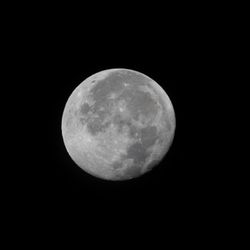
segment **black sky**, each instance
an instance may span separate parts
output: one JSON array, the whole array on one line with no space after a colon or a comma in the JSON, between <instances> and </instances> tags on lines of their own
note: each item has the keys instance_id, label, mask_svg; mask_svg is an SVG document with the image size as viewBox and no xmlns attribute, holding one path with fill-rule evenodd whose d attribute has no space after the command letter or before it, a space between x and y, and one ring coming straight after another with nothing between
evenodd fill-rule
<instances>
[{"instance_id":1,"label":"black sky","mask_svg":"<svg viewBox=\"0 0 250 250\"><path fill-rule=\"evenodd\" d=\"M18 147L18 157L12 159L13 164L18 170L12 174L9 183L15 202L25 214L39 214L40 218L56 218L63 221L70 218L92 224L101 222L107 225L109 220L126 224L138 220L142 223L159 221L164 224L171 220L176 222L185 221L190 224L193 218L197 219L213 209L214 201L219 201L217 172L218 162L210 160L216 155L213 149L214 139L213 134L210 130L212 113L210 109L211 101L210 95L213 90L218 68L213 57L213 50L206 34L199 28L192 30L183 23L172 29L162 20L162 26L150 26L140 23L136 26L130 25L118 26L111 29L102 26L93 28L85 22L81 28L53 23L39 23L32 25L30 29L19 32L21 40L13 52L17 59L15 63L19 65L21 82L16 82L16 93L19 100L14 118L21 122L17 128L21 131ZM160 84L170 97L176 114L176 129L174 141L168 153L160 165L151 172L137 179L124 182L109 182L92 177L80 169L70 158L64 146L61 131L61 120L64 107L70 94L84 79L97 72L111 68L127 68L144 73Z\"/></svg>"}]
</instances>

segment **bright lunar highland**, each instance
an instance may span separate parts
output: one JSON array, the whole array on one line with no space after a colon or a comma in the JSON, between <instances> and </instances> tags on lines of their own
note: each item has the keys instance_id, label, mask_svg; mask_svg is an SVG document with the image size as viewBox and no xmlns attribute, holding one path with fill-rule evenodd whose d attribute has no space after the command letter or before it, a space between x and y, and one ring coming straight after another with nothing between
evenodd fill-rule
<instances>
[{"instance_id":1,"label":"bright lunar highland","mask_svg":"<svg viewBox=\"0 0 250 250\"><path fill-rule=\"evenodd\" d=\"M64 144L72 160L81 168L88 173L99 178L109 180L126 180L140 176L152 169L161 161L168 151L173 141L175 130L175 115L172 103L164 90L153 80L144 74L133 70L125 69L112 69L99 72L91 76L82 82L71 94L64 108L61 127Z\"/></svg>"}]
</instances>

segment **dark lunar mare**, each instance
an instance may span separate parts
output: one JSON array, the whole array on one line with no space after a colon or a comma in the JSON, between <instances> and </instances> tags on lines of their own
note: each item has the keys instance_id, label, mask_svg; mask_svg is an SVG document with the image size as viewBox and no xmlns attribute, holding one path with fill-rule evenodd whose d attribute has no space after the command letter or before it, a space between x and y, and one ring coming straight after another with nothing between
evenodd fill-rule
<instances>
[{"instance_id":1,"label":"dark lunar mare","mask_svg":"<svg viewBox=\"0 0 250 250\"><path fill-rule=\"evenodd\" d=\"M124 179L137 177L141 175L141 170L142 170L140 166L132 165L134 166L131 166L125 169L123 173L124 174L119 175L121 179Z\"/></svg>"},{"instance_id":2,"label":"dark lunar mare","mask_svg":"<svg viewBox=\"0 0 250 250\"><path fill-rule=\"evenodd\" d=\"M157 106L155 102L149 93L144 92L139 89L140 85L141 86L149 85L147 84L148 79L142 75L138 74L134 72L124 71L117 71L110 73L105 79L101 80L91 89L90 94L95 102L94 108L93 112L98 111L99 107L105 108L109 108L110 101L107 97L112 93L120 94L117 100L124 100L127 102L129 111L130 111L133 118L138 118L138 114L148 115L157 112ZM124 83L130 84L124 90Z\"/></svg>"},{"instance_id":3,"label":"dark lunar mare","mask_svg":"<svg viewBox=\"0 0 250 250\"><path fill-rule=\"evenodd\" d=\"M104 79L99 81L90 91L90 96L94 102L93 106L85 105L81 107L82 116L88 117L88 114L95 114L94 118L85 119L89 131L92 135L96 135L97 133L102 132L109 126L111 122L117 125L118 129L118 132L121 132L123 127L125 126L129 127L129 136L138 140L128 148L126 154L121 157L121 161L116 162L111 166L115 169L122 167L122 163L127 159L133 159L134 163L133 166L127 168L124 172L123 178L138 176L141 172L141 168L151 153L147 151L149 147L154 145L159 136L156 127L150 125L140 130L137 126L133 125L133 121L138 120L140 114L146 117L150 117L153 121L158 111L158 107L155 101L150 94L139 89L139 86L143 86L148 85L148 79L142 75L133 72L123 71L116 71L112 72ZM113 114L113 109L117 105L116 103L120 100L125 100L130 114L130 118L125 118L119 114ZM113 120L104 124L103 121L106 117L110 117L113 115ZM114 100L108 98L112 92L119 96ZM125 88L124 83L130 84Z\"/></svg>"},{"instance_id":4,"label":"dark lunar mare","mask_svg":"<svg viewBox=\"0 0 250 250\"><path fill-rule=\"evenodd\" d=\"M88 115L87 114L90 110L91 109L88 103L84 103L80 108L80 111L81 115L86 116L84 115Z\"/></svg>"},{"instance_id":5,"label":"dark lunar mare","mask_svg":"<svg viewBox=\"0 0 250 250\"><path fill-rule=\"evenodd\" d=\"M133 159L133 167L132 165L130 170L130 168L128 168L128 172L124 170L124 175L128 177L132 177L131 175L133 173L135 174L134 178L138 173L140 169L141 172L141 168L145 163L145 162L150 155L151 153L148 149L150 148L149 147L154 145L158 138L157 129L154 127L147 127L143 129L137 129L138 137L138 141L133 144L127 149L127 154L123 155L120 163L118 162L116 162L112 167L117 168L122 167L122 163L121 163L123 161L127 159ZM134 169L134 172L131 170Z\"/></svg>"},{"instance_id":6,"label":"dark lunar mare","mask_svg":"<svg viewBox=\"0 0 250 250\"><path fill-rule=\"evenodd\" d=\"M81 113L83 117L82 122L88 122L87 125L89 132L95 135L108 126L102 122L106 117L110 117L114 108L119 100L123 100L127 103L127 107L133 119L138 120L139 114L146 116L154 117L157 112L157 106L155 102L149 93L145 93L139 89L139 86L143 86L147 85L148 79L142 75L137 73L124 70L111 72L105 79L103 79L97 82L90 91L89 95L93 99L94 103L91 107L87 104L83 104L81 108ZM118 94L118 97L114 100L107 97L112 93ZM95 115L98 119L85 119L90 113ZM113 121L115 122L122 123L122 119L118 120ZM130 84L125 89L124 83ZM97 122L99 124L97 127Z\"/></svg>"}]
</instances>

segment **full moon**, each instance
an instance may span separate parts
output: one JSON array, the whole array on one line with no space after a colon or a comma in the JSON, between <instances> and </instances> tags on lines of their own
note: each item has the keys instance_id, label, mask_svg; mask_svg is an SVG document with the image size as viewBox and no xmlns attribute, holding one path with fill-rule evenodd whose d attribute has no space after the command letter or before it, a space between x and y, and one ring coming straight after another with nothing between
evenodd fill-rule
<instances>
[{"instance_id":1,"label":"full moon","mask_svg":"<svg viewBox=\"0 0 250 250\"><path fill-rule=\"evenodd\" d=\"M126 69L109 69L97 73L89 77L76 87L67 100L63 113L61 127L63 139L67 152L75 163L83 170L89 174L98 178L115 181L126 180L139 177L158 165L166 155L173 141L175 130L175 115L173 106L168 96L161 86L152 79L144 74L137 71Z\"/></svg>"}]
</instances>

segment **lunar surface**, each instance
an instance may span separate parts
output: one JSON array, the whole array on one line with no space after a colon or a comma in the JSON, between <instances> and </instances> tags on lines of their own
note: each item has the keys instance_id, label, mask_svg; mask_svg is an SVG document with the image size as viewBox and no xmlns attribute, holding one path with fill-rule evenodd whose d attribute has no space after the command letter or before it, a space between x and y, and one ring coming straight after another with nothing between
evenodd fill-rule
<instances>
[{"instance_id":1,"label":"lunar surface","mask_svg":"<svg viewBox=\"0 0 250 250\"><path fill-rule=\"evenodd\" d=\"M175 116L173 106L166 92L153 80L147 76L139 72L126 69L111 69L96 73L85 80L77 87L70 96L64 109L61 128L65 146L70 156L77 165L89 174L102 179L111 180L126 180L140 176L152 169L161 161L168 151L173 141L175 129Z\"/></svg>"}]
</instances>

